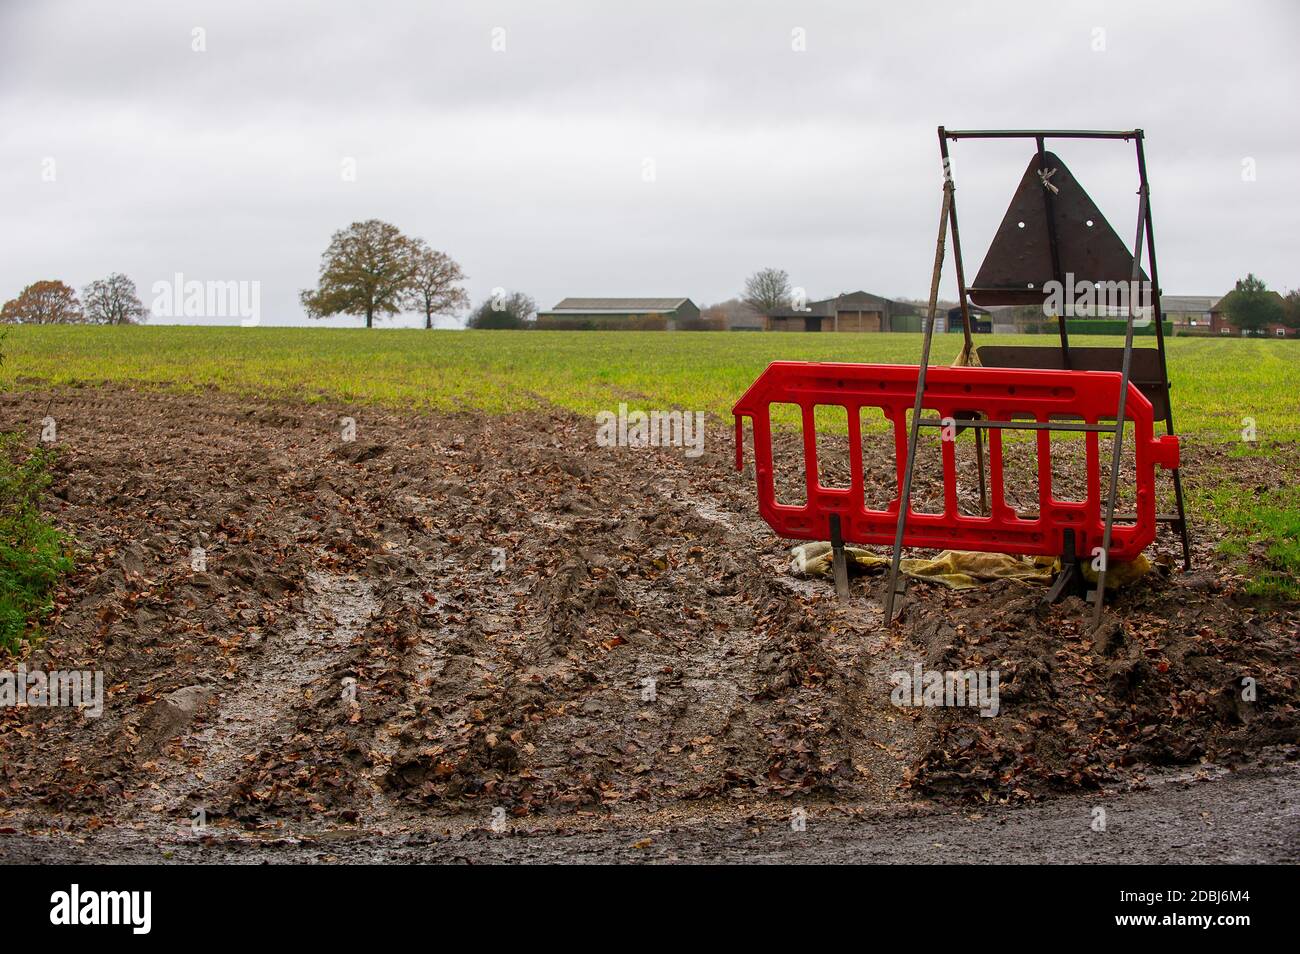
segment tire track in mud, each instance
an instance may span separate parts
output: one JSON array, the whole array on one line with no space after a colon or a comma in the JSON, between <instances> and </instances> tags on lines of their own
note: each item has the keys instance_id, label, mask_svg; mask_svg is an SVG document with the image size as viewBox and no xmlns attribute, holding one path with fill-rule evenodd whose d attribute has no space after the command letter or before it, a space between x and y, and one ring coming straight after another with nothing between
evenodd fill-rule
<instances>
[{"instance_id":1,"label":"tire track in mud","mask_svg":"<svg viewBox=\"0 0 1300 954\"><path fill-rule=\"evenodd\" d=\"M830 580L805 579L792 573L786 556L792 543L779 543L782 560L763 560L772 582L796 599L815 603L823 614L824 646L837 665L837 677L829 682L827 707L842 727L842 744L837 753L847 768L844 789L884 802L898 797L898 785L903 781L916 721L891 704L889 676L900 668L910 668L897 635L884 626L882 602L883 578L851 576L849 599L842 603L835 598ZM745 429L745 465L738 502L734 497L731 505L741 507L739 519L706 502L700 507L708 516L719 517L736 528L743 526L755 542L755 550L772 549L772 532L753 507L753 430ZM800 503L804 489L791 481L802 482L802 466L788 467L791 458L803 461L802 435L778 432L774 437L774 458L782 463L777 468L778 497ZM848 485L847 440L819 438L819 469L828 484ZM892 445L882 445L875 454L866 434L863 464L869 486L878 480L883 487L893 475Z\"/></svg>"},{"instance_id":2,"label":"tire track in mud","mask_svg":"<svg viewBox=\"0 0 1300 954\"><path fill-rule=\"evenodd\" d=\"M746 782L755 769L745 764L759 740L755 735L758 719L750 701L762 690L754 678L761 642L755 631L742 625L748 613L737 615L729 605L725 617L733 621L720 627L709 625L713 606L733 602L728 594L706 587L702 594L708 605L692 606L693 625L684 632L668 627L658 634L672 640L672 645L643 656L638 667L645 672L640 684L626 687L665 715L649 736L642 731L641 767L648 772L654 763L685 762L676 787L678 796L716 795L718 781ZM651 465L643 483L659 502L652 510L673 515L681 524L676 530L690 539L687 557L702 564L754 548L753 528L725 510L717 498L697 495L691 483L691 464L675 450L644 452L630 472ZM661 600L660 585L634 581L633 602L653 604ZM629 730L633 721L650 722L648 708L629 709Z\"/></svg>"},{"instance_id":3,"label":"tire track in mud","mask_svg":"<svg viewBox=\"0 0 1300 954\"><path fill-rule=\"evenodd\" d=\"M917 733L929 731L913 712L892 705L890 676L899 670L910 671L916 655L905 653L902 640L883 625L883 577L855 577L851 579L849 601L835 606L832 620L851 629L858 644L842 657L846 674L831 704L840 709L840 717L851 729L845 755L870 798L884 801L897 797L897 789L904 779L911 751L919 744ZM747 517L726 511L715 498L695 501L695 511L705 518L720 523L755 546L771 529L755 515ZM830 581L798 579L790 575L788 566L764 560L774 582L800 598L824 600L830 598ZM747 468L746 479L753 479Z\"/></svg>"},{"instance_id":4,"label":"tire track in mud","mask_svg":"<svg viewBox=\"0 0 1300 954\"><path fill-rule=\"evenodd\" d=\"M582 494L541 495L528 509L528 530L513 554L533 582L526 600L528 615L508 638L496 640L497 658L510 658L502 705L485 712L492 739L502 737L510 700L529 704L525 683L533 679L546 689L547 706L536 725L525 726L526 772L561 793L577 774L588 798L598 788L601 800L647 797L654 792L716 794L729 749L748 748L743 776L761 775L762 763L752 750L757 739L741 698L762 691L752 678L758 638L729 620L748 601L715 583L700 585L715 551L735 563L727 551L746 551L752 544L723 539L715 523L699 517L657 483L668 466L661 455L610 460L608 449L593 449L571 422L553 429L527 478L534 489L554 474L561 484L582 486ZM397 774L407 788L422 785L437 765L417 759L411 745ZM412 734L440 743L436 727L421 723ZM600 501L598 516L585 501ZM444 768L459 774L461 762ZM719 608L727 622L715 620Z\"/></svg>"},{"instance_id":5,"label":"tire track in mud","mask_svg":"<svg viewBox=\"0 0 1300 954\"><path fill-rule=\"evenodd\" d=\"M733 760L717 759L709 766L711 776L724 779L723 792L732 785L770 787L795 795L803 785L824 786L833 776L845 776L836 763L849 762L852 706L846 703L845 685L853 685L852 672L841 669L833 652L823 652L815 632L825 629L829 606L816 586L789 579L785 559L772 555L771 531L747 509L737 491L738 480L706 481L703 488L684 460L660 454L658 462L678 479L658 480L652 485L663 509L684 514L687 534L699 530L701 546L711 554L725 553L736 561L744 601L755 608L749 627L733 627L728 633L723 664L682 654L692 664L704 666L704 678L688 679L688 685L726 691L726 700L698 696L688 710L695 719L720 707L726 714L720 723L708 724L702 735L722 739L715 746L744 756ZM789 620L802 620L793 627L798 631L813 625L810 639L798 635L793 642L783 630ZM828 716L832 724L826 736L808 745L809 728L816 730ZM826 699L809 699L808 687L820 682L830 691ZM725 457L715 450L721 433L715 430L710 465Z\"/></svg>"},{"instance_id":6,"label":"tire track in mud","mask_svg":"<svg viewBox=\"0 0 1300 954\"><path fill-rule=\"evenodd\" d=\"M301 610L289 632L266 634L244 659L238 673L226 681L202 727L190 732L180 743L179 760L173 760L173 769L180 771L159 787L171 797L166 809L173 811L186 802L203 808L221 804L229 797L228 789L249 761L293 732L292 707L309 691L344 692L345 686L314 687L356 640L378 608L370 584L359 576L312 572L307 575Z\"/></svg>"},{"instance_id":7,"label":"tire track in mud","mask_svg":"<svg viewBox=\"0 0 1300 954\"><path fill-rule=\"evenodd\" d=\"M517 588L507 584L504 569L493 566L497 558L484 559L491 551L478 542L451 552L409 550L402 553L417 582L395 589L394 598L420 618L420 626L394 665L401 676L399 708L374 732L372 752L370 822L408 823L414 820L402 786L403 773L417 750L427 751L454 740L454 729L471 721L484 684L506 666L501 655L517 664L506 645L518 600ZM433 499L411 494L401 501L413 516L436 513L441 509ZM463 594L472 589L475 597L467 612L462 604Z\"/></svg>"}]
</instances>

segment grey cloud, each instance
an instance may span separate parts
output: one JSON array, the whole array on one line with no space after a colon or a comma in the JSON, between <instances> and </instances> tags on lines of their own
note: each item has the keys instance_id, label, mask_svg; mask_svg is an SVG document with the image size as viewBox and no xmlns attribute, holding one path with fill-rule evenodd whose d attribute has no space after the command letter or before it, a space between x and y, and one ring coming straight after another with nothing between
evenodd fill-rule
<instances>
[{"instance_id":1,"label":"grey cloud","mask_svg":"<svg viewBox=\"0 0 1300 954\"><path fill-rule=\"evenodd\" d=\"M1290 47L1299 19L1293 4L1103 3L890 4L832 3L137 3L54 2L0 5L0 190L8 241L0 266L0 298L41 277L61 277L79 286L111 270L126 270L142 288L177 271L196 278L260 280L267 322L302 323L295 291L311 283L332 230L374 215L422 236L463 262L475 301L498 285L525 290L545 305L567 294L687 294L704 303L734 294L750 270L780 264L814 296L856 287L918 298L926 293L940 196L935 126L1145 127L1165 290L1212 295L1250 268L1278 288L1300 284L1287 240L1300 208L1288 179L1300 155L1291 115L1300 72ZM1028 156L1024 144L958 144L955 149L966 255L977 262ZM1126 237L1134 213L1132 156L1124 147L1084 144L1059 150ZM357 159L357 182L340 180L342 158ZM192 53L190 30L206 29L207 52ZM57 160L57 182L39 178L45 156ZM790 49L795 28L806 30L807 52ZM1241 162L1255 160L1258 180L1242 182ZM505 52L490 49L494 27L505 28ZM1092 49L1096 28L1105 30L1105 51ZM642 180L645 159L654 161L655 181Z\"/></svg>"}]
</instances>

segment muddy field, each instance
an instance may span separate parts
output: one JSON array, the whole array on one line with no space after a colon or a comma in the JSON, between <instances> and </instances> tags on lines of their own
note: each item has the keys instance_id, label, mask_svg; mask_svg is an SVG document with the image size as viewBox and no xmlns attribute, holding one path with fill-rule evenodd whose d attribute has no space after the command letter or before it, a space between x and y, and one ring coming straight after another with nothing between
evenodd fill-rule
<instances>
[{"instance_id":1,"label":"muddy field","mask_svg":"<svg viewBox=\"0 0 1300 954\"><path fill-rule=\"evenodd\" d=\"M38 435L42 418L56 419L59 453L50 511L82 551L29 668L103 670L108 694L99 719L60 709L0 709L0 859L21 835L85 837L160 845L261 836L294 838L341 832L379 837L560 823L598 828L669 811L677 820L787 816L790 811L971 810L1130 788L1172 768L1294 760L1298 738L1296 608L1264 605L1241 594L1242 580L1217 562L1212 534L1198 529L1193 574L1177 569L1175 540L1161 537L1143 585L1116 595L1106 626L1094 635L1079 600L1043 608L1040 589L1009 580L962 592L915 583L898 626L882 626L880 577L854 578L852 601L836 603L829 581L794 576L788 549L757 517L751 475L734 472L729 422L715 422L698 459L676 450L598 448L594 423L568 414L422 416L332 404L258 403L225 395L85 388L0 396L0 428ZM986 719L970 708L900 708L891 703L891 673L923 669L998 669L1001 713ZM1187 479L1216 448L1184 447ZM893 461L882 454L867 464L877 484L891 479ZM936 471L923 472L922 495L937 491ZM1242 699L1242 679L1255 679L1256 699ZM783 463L796 461L793 438L780 449Z\"/></svg>"}]
</instances>

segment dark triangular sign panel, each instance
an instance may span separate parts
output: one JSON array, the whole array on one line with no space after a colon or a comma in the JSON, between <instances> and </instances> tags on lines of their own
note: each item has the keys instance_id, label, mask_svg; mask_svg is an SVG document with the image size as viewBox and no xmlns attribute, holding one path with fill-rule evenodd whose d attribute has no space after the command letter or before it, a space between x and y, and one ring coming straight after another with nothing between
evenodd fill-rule
<instances>
[{"instance_id":1,"label":"dark triangular sign panel","mask_svg":"<svg viewBox=\"0 0 1300 954\"><path fill-rule=\"evenodd\" d=\"M983 306L1039 304L1047 297L1043 287L1055 278L1065 283L1069 274L1077 287L1081 282L1131 282L1134 257L1075 178L1056 155L1048 151L1040 158L1037 153L1030 161L969 293L971 301ZM1049 216L1056 235L1058 263L1057 270L1053 266ZM1058 191L1046 188L1041 170L1047 173L1046 181ZM1143 271L1138 281L1147 281Z\"/></svg>"}]
</instances>

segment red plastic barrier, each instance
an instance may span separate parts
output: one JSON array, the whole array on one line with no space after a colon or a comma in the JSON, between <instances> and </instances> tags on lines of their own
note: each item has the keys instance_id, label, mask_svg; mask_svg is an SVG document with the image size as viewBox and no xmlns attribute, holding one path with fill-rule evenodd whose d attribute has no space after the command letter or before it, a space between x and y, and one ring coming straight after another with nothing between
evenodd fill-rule
<instances>
[{"instance_id":1,"label":"red plastic barrier","mask_svg":"<svg viewBox=\"0 0 1300 954\"><path fill-rule=\"evenodd\" d=\"M737 470L744 468L743 418L752 419L760 515L785 539L825 540L830 538L829 517L838 513L845 542L893 545L907 453L908 416L914 404L918 366L793 362L773 362L735 405ZM944 513L909 512L903 544L915 548L976 550L1032 555L1061 555L1065 546L1065 530L1073 530L1077 556L1089 557L1102 545L1104 513L1097 432L1086 432L1087 490L1085 501L1061 501L1052 497L1050 430L1037 431L1039 512L1033 520L1020 515L1005 501L1001 431L988 428L990 515L963 515L958 509L954 440L943 440ZM990 421L1080 419L1088 425L1114 421L1122 378L1119 373L931 366L922 403L923 417L955 418L963 412L978 412ZM1154 435L1150 402L1130 382L1124 411L1136 443L1136 521L1113 524L1109 560L1131 560L1155 539L1156 530L1155 465L1171 470L1179 464L1178 437ZM770 414L771 403L793 403L802 409L807 501L802 507L778 503L775 496ZM866 509L864 502L860 408L879 408L893 424L897 478L894 497L887 510ZM851 487L830 489L819 482L813 409L817 404L848 410ZM1104 463L1108 483L1110 455Z\"/></svg>"}]
</instances>

